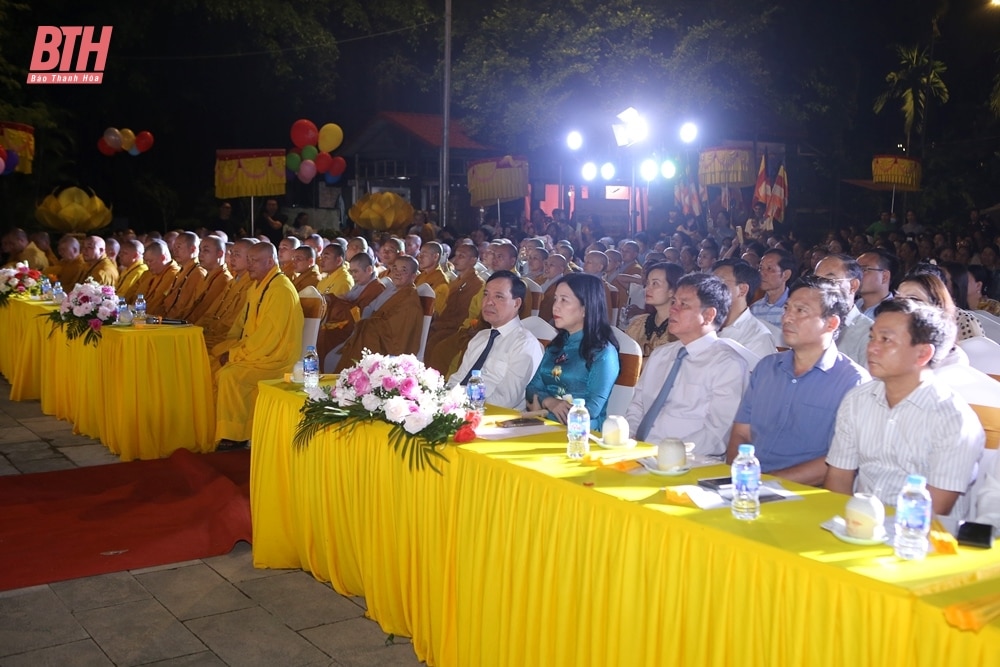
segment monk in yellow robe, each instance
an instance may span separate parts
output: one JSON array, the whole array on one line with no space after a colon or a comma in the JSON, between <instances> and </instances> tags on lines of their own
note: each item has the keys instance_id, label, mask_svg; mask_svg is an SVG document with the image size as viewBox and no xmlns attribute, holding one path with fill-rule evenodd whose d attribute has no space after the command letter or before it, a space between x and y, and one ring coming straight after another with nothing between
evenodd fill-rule
<instances>
[{"instance_id":1,"label":"monk in yellow robe","mask_svg":"<svg viewBox=\"0 0 1000 667\"><path fill-rule=\"evenodd\" d=\"M256 239L238 239L232 246L229 253L229 268L234 278L226 284L226 289L218 301L199 318L192 321L196 325L202 327L207 349L211 350L224 340L238 320L241 328L244 321L246 299L249 289L253 284L253 280L249 277L247 261L249 250L257 243Z\"/></svg>"},{"instance_id":2,"label":"monk in yellow robe","mask_svg":"<svg viewBox=\"0 0 1000 667\"><path fill-rule=\"evenodd\" d=\"M353 333L356 321L360 319L362 313L385 289L385 285L376 278L371 258L367 253L358 253L350 261L350 271L355 282L354 287L342 297L337 297L331 294L324 294L327 305L327 310L317 338L317 351L319 355L323 372L333 372L333 367L326 364L325 360L331 351L343 344Z\"/></svg>"},{"instance_id":3,"label":"monk in yellow robe","mask_svg":"<svg viewBox=\"0 0 1000 667\"><path fill-rule=\"evenodd\" d=\"M136 286L136 294L143 294L147 305L147 313L152 316L163 316L166 309L166 300L180 271L180 267L172 258L166 243L158 238L148 242L144 257L149 270L145 275L141 277Z\"/></svg>"},{"instance_id":4,"label":"monk in yellow robe","mask_svg":"<svg viewBox=\"0 0 1000 667\"><path fill-rule=\"evenodd\" d=\"M59 240L58 249L60 259L57 265L49 268L49 273L54 281L59 281L67 293L79 282L81 277L85 274L87 266L81 255L79 239L70 234L66 234Z\"/></svg>"},{"instance_id":5,"label":"monk in yellow robe","mask_svg":"<svg viewBox=\"0 0 1000 667\"><path fill-rule=\"evenodd\" d=\"M13 267L19 263L25 263L31 268L45 273L49 266L49 262L45 253L29 240L27 233L23 229L15 228L3 235L0 245L8 258L8 263L4 266Z\"/></svg>"},{"instance_id":6,"label":"monk in yellow robe","mask_svg":"<svg viewBox=\"0 0 1000 667\"><path fill-rule=\"evenodd\" d=\"M432 321L425 352L425 363L442 372L446 371L451 357L457 351L444 348L438 353L436 347L443 341L457 332L467 318L471 302L477 293L483 289L484 281L475 270L479 255L478 248L471 244L461 244L456 248L452 262L458 274L457 278L449 283L449 293L445 307Z\"/></svg>"},{"instance_id":7,"label":"monk in yellow robe","mask_svg":"<svg viewBox=\"0 0 1000 667\"><path fill-rule=\"evenodd\" d=\"M163 316L174 319L186 319L203 293L206 285L207 270L199 264L198 257L200 239L194 232L181 232L174 240L171 250L174 259L181 267L168 296L165 301Z\"/></svg>"},{"instance_id":8,"label":"monk in yellow robe","mask_svg":"<svg viewBox=\"0 0 1000 667\"><path fill-rule=\"evenodd\" d=\"M292 252L292 263L294 270L293 286L300 292L308 286L316 287L321 278L319 269L316 265L316 257L315 250L310 246L306 245L302 245Z\"/></svg>"},{"instance_id":9,"label":"monk in yellow robe","mask_svg":"<svg viewBox=\"0 0 1000 667\"><path fill-rule=\"evenodd\" d=\"M323 249L318 258L319 270L326 274L316 286L322 295L330 294L336 296L343 296L354 287L354 280L345 261L345 253L339 243L331 243Z\"/></svg>"},{"instance_id":10,"label":"monk in yellow robe","mask_svg":"<svg viewBox=\"0 0 1000 667\"><path fill-rule=\"evenodd\" d=\"M213 310L226 290L228 284L233 278L225 263L226 251L225 242L218 236L211 235L202 239L199 250L199 264L207 273L202 293L185 319L193 323L198 321L208 312Z\"/></svg>"},{"instance_id":11,"label":"monk in yellow robe","mask_svg":"<svg viewBox=\"0 0 1000 667\"><path fill-rule=\"evenodd\" d=\"M90 278L102 285L115 286L119 278L117 267L106 255L105 240L98 236L87 236L82 245L82 257L87 266L86 272L77 282L83 282Z\"/></svg>"},{"instance_id":12,"label":"monk in yellow robe","mask_svg":"<svg viewBox=\"0 0 1000 667\"><path fill-rule=\"evenodd\" d=\"M440 262L443 249L437 242L432 241L422 245L416 256L420 271L415 283L418 286L424 284L428 285L435 291L435 300L434 311L435 315L440 315L446 306L449 293L449 278L442 268Z\"/></svg>"},{"instance_id":13,"label":"monk in yellow robe","mask_svg":"<svg viewBox=\"0 0 1000 667\"><path fill-rule=\"evenodd\" d=\"M423 311L414 283L418 270L417 260L401 254L394 262L391 271L391 283L378 298L366 307L351 336L340 349L333 352L326 359L327 365L333 365L334 358L339 354L334 372L340 372L360 359L364 349L387 355L416 354L419 348Z\"/></svg>"},{"instance_id":14,"label":"monk in yellow robe","mask_svg":"<svg viewBox=\"0 0 1000 667\"><path fill-rule=\"evenodd\" d=\"M280 241L277 249L279 268L289 279L293 278L295 272L293 260L293 251L302 245L300 241L297 237L289 236L284 238Z\"/></svg>"},{"instance_id":15,"label":"monk in yellow robe","mask_svg":"<svg viewBox=\"0 0 1000 667\"><path fill-rule=\"evenodd\" d=\"M128 303L133 304L138 293L136 290L143 275L149 271L144 259L145 249L143 244L135 239L127 239L122 242L119 257L121 268L116 286L116 294L120 297L125 298Z\"/></svg>"},{"instance_id":16,"label":"monk in yellow robe","mask_svg":"<svg viewBox=\"0 0 1000 667\"><path fill-rule=\"evenodd\" d=\"M213 368L217 389L217 417L216 436L219 441L218 449L232 449L244 447L251 436L258 381L282 378L302 356L303 315L298 295L287 276L279 271L274 246L269 243L259 243L250 249L248 255L248 272L254 284L247 296L244 325L233 330L230 337L215 347Z\"/></svg>"}]
</instances>

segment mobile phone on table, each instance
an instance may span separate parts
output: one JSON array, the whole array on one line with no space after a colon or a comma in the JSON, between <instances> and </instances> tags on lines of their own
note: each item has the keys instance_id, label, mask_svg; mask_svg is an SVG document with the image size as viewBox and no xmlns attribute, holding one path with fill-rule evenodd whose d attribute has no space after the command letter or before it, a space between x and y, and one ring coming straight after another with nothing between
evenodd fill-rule
<instances>
[{"instance_id":1,"label":"mobile phone on table","mask_svg":"<svg viewBox=\"0 0 1000 667\"><path fill-rule=\"evenodd\" d=\"M715 478L707 478L699 479L697 483L700 486L714 491L718 491L723 488L728 486L732 486L732 477L717 477Z\"/></svg>"},{"instance_id":2,"label":"mobile phone on table","mask_svg":"<svg viewBox=\"0 0 1000 667\"><path fill-rule=\"evenodd\" d=\"M503 428L510 428L527 426L540 425L544 423L542 419L538 418L516 418L511 420L500 421L496 423L497 426Z\"/></svg>"}]
</instances>

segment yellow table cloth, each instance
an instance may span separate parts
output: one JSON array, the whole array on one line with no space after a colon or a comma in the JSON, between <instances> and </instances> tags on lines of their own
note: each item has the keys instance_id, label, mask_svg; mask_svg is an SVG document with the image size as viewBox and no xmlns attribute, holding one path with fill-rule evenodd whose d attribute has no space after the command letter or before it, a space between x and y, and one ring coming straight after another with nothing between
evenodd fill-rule
<instances>
[{"instance_id":1,"label":"yellow table cloth","mask_svg":"<svg viewBox=\"0 0 1000 667\"><path fill-rule=\"evenodd\" d=\"M0 309L0 335L7 344L0 346L0 371L8 380L11 386L10 399L18 401L39 399L41 390L41 376L40 371L44 340L51 328L50 322L44 316L56 309L52 303L25 299L9 299L6 307Z\"/></svg>"},{"instance_id":2,"label":"yellow table cloth","mask_svg":"<svg viewBox=\"0 0 1000 667\"><path fill-rule=\"evenodd\" d=\"M388 632L412 636L417 657L432 665L712 665L750 664L993 665L1000 654L1000 622L994 621L978 634L957 630L946 624L942 611L949 603L997 592L1000 578L954 587L975 572L995 567L997 554L962 548L959 556L932 556L923 562L898 562L889 546L859 547L841 543L818 525L843 510L847 498L797 485L803 500L764 504L761 518L749 524L734 520L728 510L703 511L667 504L661 487L728 473L725 467L697 469L677 479L627 474L608 466L587 465L565 459L564 434L448 447L444 475L411 472L386 443L387 426L378 422L318 435L306 449L293 450L291 440L304 394L292 385L266 381L260 385L252 449L251 496L256 567L305 568L343 594L365 595L369 614ZM935 584L946 591L917 596Z\"/></svg>"},{"instance_id":3,"label":"yellow table cloth","mask_svg":"<svg viewBox=\"0 0 1000 667\"><path fill-rule=\"evenodd\" d=\"M124 461L165 457L181 447L198 453L214 450L215 407L209 362L201 328L190 326L150 326L141 328L107 326L102 329L102 339L96 347L84 344L82 337L69 342L61 330L45 340L41 364L41 400L43 412L72 422L76 433L99 439Z\"/></svg>"}]
</instances>

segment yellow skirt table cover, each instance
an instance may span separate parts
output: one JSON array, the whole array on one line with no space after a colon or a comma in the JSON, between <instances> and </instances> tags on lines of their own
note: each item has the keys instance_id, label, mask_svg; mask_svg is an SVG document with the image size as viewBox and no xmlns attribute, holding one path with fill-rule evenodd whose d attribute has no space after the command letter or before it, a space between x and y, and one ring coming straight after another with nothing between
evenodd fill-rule
<instances>
[{"instance_id":1,"label":"yellow skirt table cover","mask_svg":"<svg viewBox=\"0 0 1000 667\"><path fill-rule=\"evenodd\" d=\"M8 306L17 320L10 340L17 342L16 346L11 346L14 350L11 373L8 377L11 385L10 399L16 401L35 400L40 398L42 381L41 372L41 359L44 349L44 342L51 330L51 323L45 316L57 309L49 302L18 300Z\"/></svg>"},{"instance_id":2,"label":"yellow skirt table cover","mask_svg":"<svg viewBox=\"0 0 1000 667\"><path fill-rule=\"evenodd\" d=\"M562 435L448 447L444 475L411 472L386 443L387 427L380 422L318 435L306 449L292 450L291 441L304 393L280 382L261 383L252 449L251 496L256 567L304 568L342 593L366 596L369 614L387 632L412 636L417 657L432 665L717 665L746 664L994 665L1000 650L1000 622L995 621L976 634L947 626L942 611L948 604L998 591L1000 578L956 587L931 596L915 594L936 583L942 588L997 565L994 553L963 549L959 556L932 556L923 562L897 562L889 546L861 547L842 544L818 524L843 511L846 497L800 486L803 500L766 504L758 522L735 521L727 510L703 511L667 504L661 487L727 473L724 467L698 469L682 477L666 479L567 461Z\"/></svg>"}]
</instances>

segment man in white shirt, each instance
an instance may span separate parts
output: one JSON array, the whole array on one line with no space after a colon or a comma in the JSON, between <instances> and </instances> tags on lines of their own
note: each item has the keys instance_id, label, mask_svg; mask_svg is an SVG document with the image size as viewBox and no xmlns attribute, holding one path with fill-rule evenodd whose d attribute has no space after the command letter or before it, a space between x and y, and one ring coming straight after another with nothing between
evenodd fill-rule
<instances>
[{"instance_id":1,"label":"man in white shirt","mask_svg":"<svg viewBox=\"0 0 1000 667\"><path fill-rule=\"evenodd\" d=\"M948 352L955 337L955 325L937 309L906 298L898 298L879 305L868 348L869 369L875 380L849 391L838 412L834 438L827 459L828 467L824 484L828 490L849 494L856 491L876 494L885 504L893 504L909 473L926 477L934 513L964 519L971 503L966 493L975 476L986 438L978 418L966 402L936 378L931 368Z\"/></svg>"},{"instance_id":2,"label":"man in white shirt","mask_svg":"<svg viewBox=\"0 0 1000 667\"><path fill-rule=\"evenodd\" d=\"M721 280L728 288L732 297L732 305L723 327L719 333L719 337L734 340L760 358L773 354L777 351L775 338L770 328L751 314L747 302L748 296L755 293L760 284L760 274L743 259L729 258L715 263L712 268L713 274Z\"/></svg>"},{"instance_id":3,"label":"man in white shirt","mask_svg":"<svg viewBox=\"0 0 1000 667\"><path fill-rule=\"evenodd\" d=\"M861 313L856 305L852 305L841 328L837 343L838 349L862 367L867 367L867 348L872 320ZM857 260L845 254L829 254L815 265L815 275L829 279L837 283L852 304L864 274Z\"/></svg>"},{"instance_id":4,"label":"man in white shirt","mask_svg":"<svg viewBox=\"0 0 1000 667\"><path fill-rule=\"evenodd\" d=\"M749 377L748 363L729 343L718 338L717 332L727 317L731 301L729 290L719 278L706 274L688 274L679 280L670 312L668 329L679 341L656 348L644 365L631 402L625 415L635 439L656 444L668 437L694 443L694 452L701 455L722 455L725 451L733 420ZM675 379L668 388L671 374Z\"/></svg>"},{"instance_id":5,"label":"man in white shirt","mask_svg":"<svg viewBox=\"0 0 1000 667\"><path fill-rule=\"evenodd\" d=\"M522 325L518 315L527 291L524 282L511 271L503 270L493 273L484 286L482 306L482 319L491 325L491 329L479 331L470 341L458 369L448 382L465 384L474 369L481 371L486 390L486 403L522 411L525 406L525 389L541 362L544 350L538 340Z\"/></svg>"}]
</instances>

